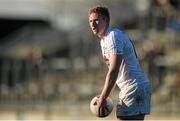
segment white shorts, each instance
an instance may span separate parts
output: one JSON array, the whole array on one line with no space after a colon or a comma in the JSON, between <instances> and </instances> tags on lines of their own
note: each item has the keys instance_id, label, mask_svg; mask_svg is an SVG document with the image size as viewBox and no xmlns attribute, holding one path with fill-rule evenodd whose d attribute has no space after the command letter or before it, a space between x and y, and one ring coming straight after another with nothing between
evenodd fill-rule
<instances>
[{"instance_id":1,"label":"white shorts","mask_svg":"<svg viewBox=\"0 0 180 121\"><path fill-rule=\"evenodd\" d=\"M127 85L123 90L122 88L119 94L119 98L118 103L116 109L116 116L133 116L143 114L150 114L150 110L151 104L150 106L151 100L151 86L149 82L145 82L145 83L131 85Z\"/></svg>"}]
</instances>

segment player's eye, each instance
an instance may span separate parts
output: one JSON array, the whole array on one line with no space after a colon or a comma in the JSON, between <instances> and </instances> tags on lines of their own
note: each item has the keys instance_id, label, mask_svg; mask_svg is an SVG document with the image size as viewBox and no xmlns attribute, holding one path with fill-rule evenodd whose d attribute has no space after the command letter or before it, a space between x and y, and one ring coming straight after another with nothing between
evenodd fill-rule
<instances>
[{"instance_id":1,"label":"player's eye","mask_svg":"<svg viewBox=\"0 0 180 121\"><path fill-rule=\"evenodd\" d=\"M90 25L95 26L99 24L99 19L95 19L93 20L89 20Z\"/></svg>"},{"instance_id":2,"label":"player's eye","mask_svg":"<svg viewBox=\"0 0 180 121\"><path fill-rule=\"evenodd\" d=\"M99 24L99 20L97 19L93 21L97 24Z\"/></svg>"}]
</instances>

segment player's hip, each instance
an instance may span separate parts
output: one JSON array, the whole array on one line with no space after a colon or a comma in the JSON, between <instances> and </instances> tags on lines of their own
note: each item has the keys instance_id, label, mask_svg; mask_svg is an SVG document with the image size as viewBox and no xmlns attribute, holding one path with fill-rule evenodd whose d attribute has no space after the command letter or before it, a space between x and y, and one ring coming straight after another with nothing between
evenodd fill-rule
<instances>
[{"instance_id":1,"label":"player's hip","mask_svg":"<svg viewBox=\"0 0 180 121\"><path fill-rule=\"evenodd\" d=\"M119 95L117 107L117 114L121 116L124 115L131 115L146 114L150 113L150 109L151 95L151 87L150 83L139 83L141 84L136 83L133 85L128 86L130 85L125 86L120 90Z\"/></svg>"}]
</instances>

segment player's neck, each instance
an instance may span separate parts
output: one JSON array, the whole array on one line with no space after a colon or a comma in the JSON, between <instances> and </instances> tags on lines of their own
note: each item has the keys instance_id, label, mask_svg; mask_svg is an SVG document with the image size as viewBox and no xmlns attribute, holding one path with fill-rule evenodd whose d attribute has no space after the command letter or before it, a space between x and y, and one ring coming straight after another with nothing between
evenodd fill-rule
<instances>
[{"instance_id":1,"label":"player's neck","mask_svg":"<svg viewBox=\"0 0 180 121\"><path fill-rule=\"evenodd\" d=\"M103 39L106 33L109 26L107 25L104 29L104 31L102 33L98 34L98 37L101 39Z\"/></svg>"}]
</instances>

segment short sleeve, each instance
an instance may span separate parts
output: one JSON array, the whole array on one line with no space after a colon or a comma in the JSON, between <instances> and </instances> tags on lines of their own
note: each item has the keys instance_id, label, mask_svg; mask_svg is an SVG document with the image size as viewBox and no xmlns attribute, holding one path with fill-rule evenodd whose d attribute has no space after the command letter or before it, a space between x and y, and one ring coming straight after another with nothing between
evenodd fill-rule
<instances>
[{"instance_id":1,"label":"short sleeve","mask_svg":"<svg viewBox=\"0 0 180 121\"><path fill-rule=\"evenodd\" d=\"M112 32L111 32L107 42L108 42L107 45L108 45L107 48L107 53L110 54L122 55L123 53L123 39L120 34L120 33L114 31Z\"/></svg>"}]
</instances>

